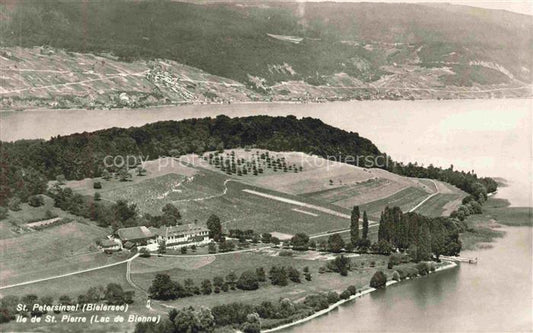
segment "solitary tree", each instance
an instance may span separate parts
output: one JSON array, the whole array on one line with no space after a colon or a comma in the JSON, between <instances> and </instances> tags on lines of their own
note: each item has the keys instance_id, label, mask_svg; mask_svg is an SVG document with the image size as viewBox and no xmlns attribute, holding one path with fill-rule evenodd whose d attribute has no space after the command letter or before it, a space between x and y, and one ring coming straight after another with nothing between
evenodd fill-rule
<instances>
[{"instance_id":1,"label":"solitary tree","mask_svg":"<svg viewBox=\"0 0 533 333\"><path fill-rule=\"evenodd\" d=\"M355 246L357 246L359 239L359 222L360 214L359 207L355 205L351 213L351 222L350 229L351 243Z\"/></svg>"},{"instance_id":2,"label":"solitary tree","mask_svg":"<svg viewBox=\"0 0 533 333\"><path fill-rule=\"evenodd\" d=\"M138 177L139 176L144 176L146 172L146 171L140 164L136 169Z\"/></svg>"},{"instance_id":3,"label":"solitary tree","mask_svg":"<svg viewBox=\"0 0 533 333\"><path fill-rule=\"evenodd\" d=\"M236 272L231 272L226 276L226 280L230 287L233 289L235 288L236 280L237 282L237 277L235 273Z\"/></svg>"},{"instance_id":4,"label":"solitary tree","mask_svg":"<svg viewBox=\"0 0 533 333\"><path fill-rule=\"evenodd\" d=\"M163 216L163 224L168 226L172 226L176 225L181 218L181 215L177 207L170 203L168 203L162 208Z\"/></svg>"},{"instance_id":5,"label":"solitary tree","mask_svg":"<svg viewBox=\"0 0 533 333\"><path fill-rule=\"evenodd\" d=\"M208 218L207 223L207 227L209 230L209 237L214 239L215 241L219 241L222 235L222 226L220 220L220 218L216 215L213 214Z\"/></svg>"},{"instance_id":6,"label":"solitary tree","mask_svg":"<svg viewBox=\"0 0 533 333\"><path fill-rule=\"evenodd\" d=\"M423 222L420 227L418 236L417 257L417 261L426 260L430 259L431 253L431 236L428 224Z\"/></svg>"},{"instance_id":7,"label":"solitary tree","mask_svg":"<svg viewBox=\"0 0 533 333\"><path fill-rule=\"evenodd\" d=\"M241 275L237 282L237 288L241 289L242 290L254 290L258 289L259 285L258 284L258 280L256 272L250 271L246 271L241 274Z\"/></svg>"},{"instance_id":8,"label":"solitary tree","mask_svg":"<svg viewBox=\"0 0 533 333\"><path fill-rule=\"evenodd\" d=\"M210 280L208 279L204 279L201 285L202 293L206 295L208 295L212 293L212 285Z\"/></svg>"},{"instance_id":9,"label":"solitary tree","mask_svg":"<svg viewBox=\"0 0 533 333\"><path fill-rule=\"evenodd\" d=\"M294 250L307 250L308 248L309 236L304 233L298 233L291 238L291 243L293 247Z\"/></svg>"},{"instance_id":10,"label":"solitary tree","mask_svg":"<svg viewBox=\"0 0 533 333\"><path fill-rule=\"evenodd\" d=\"M263 267L259 267L257 268L256 269L256 273L258 281L262 282L266 281L266 275L265 271Z\"/></svg>"},{"instance_id":11,"label":"solitary tree","mask_svg":"<svg viewBox=\"0 0 533 333\"><path fill-rule=\"evenodd\" d=\"M104 169L102 173L102 178L107 181L111 178L111 175L107 169Z\"/></svg>"},{"instance_id":12,"label":"solitary tree","mask_svg":"<svg viewBox=\"0 0 533 333\"><path fill-rule=\"evenodd\" d=\"M340 235L338 234L332 234L328 239L328 247L329 251L336 253L337 253L341 252L345 245L344 241Z\"/></svg>"},{"instance_id":13,"label":"solitary tree","mask_svg":"<svg viewBox=\"0 0 533 333\"><path fill-rule=\"evenodd\" d=\"M371 279L370 283L370 287L375 288L381 288L386 286L387 278L387 276L381 271L377 271L373 276Z\"/></svg>"},{"instance_id":14,"label":"solitary tree","mask_svg":"<svg viewBox=\"0 0 533 333\"><path fill-rule=\"evenodd\" d=\"M364 213L363 211L363 216L362 233L362 237L364 240L368 239L369 223L367 214L365 209Z\"/></svg>"},{"instance_id":15,"label":"solitary tree","mask_svg":"<svg viewBox=\"0 0 533 333\"><path fill-rule=\"evenodd\" d=\"M158 253L162 254L166 253L166 243L165 241L161 241L160 243L159 241L158 248Z\"/></svg>"}]
</instances>

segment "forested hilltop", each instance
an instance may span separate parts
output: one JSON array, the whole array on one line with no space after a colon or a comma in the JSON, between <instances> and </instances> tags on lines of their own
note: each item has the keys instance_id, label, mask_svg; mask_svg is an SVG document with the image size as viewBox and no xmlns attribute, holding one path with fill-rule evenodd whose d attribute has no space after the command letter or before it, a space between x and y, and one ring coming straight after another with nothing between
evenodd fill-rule
<instances>
[{"instance_id":1,"label":"forested hilltop","mask_svg":"<svg viewBox=\"0 0 533 333\"><path fill-rule=\"evenodd\" d=\"M299 151L328 158L334 156L337 160L352 164L358 164L362 167L373 167L377 165L361 164L372 162L378 157L389 162L381 164L382 168L401 175L437 179L450 183L469 193L478 200L485 200L487 193L496 191L496 182L490 178L478 178L476 173L457 171L452 168L444 169L432 166L424 167L413 164L395 163L369 140L353 132L348 132L328 125L317 119L309 118L257 116L238 118L230 118L225 115L214 118L191 119L179 121L163 121L135 128L113 128L94 132L55 137L48 141L38 140L22 140L10 143L2 142L0 147L2 164L0 170L1 192L0 203L5 206L11 197L15 196L25 202L31 194L45 193L47 181L55 179L59 175L64 175L68 179L81 179L89 177L100 177L105 170L104 161L105 156L131 155L142 156L146 159L152 160L164 156L180 156L185 154L241 147L251 147L262 148L274 151ZM121 170L107 170L116 172Z\"/></svg>"},{"instance_id":2,"label":"forested hilltop","mask_svg":"<svg viewBox=\"0 0 533 333\"><path fill-rule=\"evenodd\" d=\"M474 98L530 96L533 42L532 35L533 24L530 16L461 6L433 6L425 4L253 2L204 4L169 1L104 1L55 0L51 1L17 1L15 6L2 6L0 45L5 47L0 62L8 71L22 69L15 77L6 74L3 97L12 99L2 103L7 107L35 105L57 107L118 107L120 93L128 94L130 100L140 95L135 107L182 102L230 102L254 100L293 100L306 101L350 99ZM206 82L220 83L222 77L229 80L225 85L206 86ZM51 47L38 52L32 48L42 46ZM30 72L35 68L51 72ZM188 66L184 72L175 69ZM18 47L28 48L21 52Z\"/></svg>"}]
</instances>

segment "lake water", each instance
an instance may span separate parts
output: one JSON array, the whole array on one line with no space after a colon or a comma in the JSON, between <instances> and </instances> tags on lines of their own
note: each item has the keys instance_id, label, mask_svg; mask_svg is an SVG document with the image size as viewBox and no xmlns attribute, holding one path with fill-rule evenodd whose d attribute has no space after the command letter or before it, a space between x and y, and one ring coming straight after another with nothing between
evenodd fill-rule
<instances>
[{"instance_id":1,"label":"lake water","mask_svg":"<svg viewBox=\"0 0 533 333\"><path fill-rule=\"evenodd\" d=\"M428 277L404 282L370 294L307 323L283 331L293 333L316 332L497 332L530 332L533 328L532 310L531 227L508 227L506 236L495 243L492 249L462 253L466 256L479 258L478 265L461 264L459 268L439 272Z\"/></svg>"},{"instance_id":2,"label":"lake water","mask_svg":"<svg viewBox=\"0 0 533 333\"><path fill-rule=\"evenodd\" d=\"M139 126L150 122L212 116L223 114L234 117L261 114L306 116L320 118L326 123L347 130L357 132L370 139L383 151L400 161L412 161L446 167L453 164L456 169L475 170L480 176L498 176L506 179L509 186L500 188L498 196L509 199L513 206L531 206L532 140L532 100L506 100L402 101L339 102L324 104L269 104L207 105L157 108L149 110L136 110L88 111L84 110L4 112L0 113L0 139L5 141L27 138L41 138L113 127ZM462 264L459 268L435 274L429 277L403 283L375 293L308 323L288 330L292 332L428 332L529 331L533 330L532 307L532 248L531 227L506 228L507 236L498 241L492 249L463 254L481 259L477 265Z\"/></svg>"}]
</instances>

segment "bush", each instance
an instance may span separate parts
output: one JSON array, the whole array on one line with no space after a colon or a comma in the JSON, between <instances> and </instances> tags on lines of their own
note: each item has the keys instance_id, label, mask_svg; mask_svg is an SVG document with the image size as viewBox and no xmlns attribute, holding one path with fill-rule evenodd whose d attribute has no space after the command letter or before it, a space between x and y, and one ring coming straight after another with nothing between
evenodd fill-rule
<instances>
[{"instance_id":1,"label":"bush","mask_svg":"<svg viewBox=\"0 0 533 333\"><path fill-rule=\"evenodd\" d=\"M259 282L263 282L266 281L266 275L265 271L263 267L260 267L256 268L256 273L257 279Z\"/></svg>"},{"instance_id":2,"label":"bush","mask_svg":"<svg viewBox=\"0 0 533 333\"><path fill-rule=\"evenodd\" d=\"M303 251L307 250L308 248L309 236L304 233L298 233L291 238L291 243L294 250Z\"/></svg>"},{"instance_id":3,"label":"bush","mask_svg":"<svg viewBox=\"0 0 533 333\"><path fill-rule=\"evenodd\" d=\"M429 265L429 269L431 272L435 272L436 268L436 264L434 262L430 262Z\"/></svg>"},{"instance_id":4,"label":"bush","mask_svg":"<svg viewBox=\"0 0 533 333\"><path fill-rule=\"evenodd\" d=\"M400 275L398 272L399 271L394 271L392 275L392 280L399 281L401 280Z\"/></svg>"},{"instance_id":5,"label":"bush","mask_svg":"<svg viewBox=\"0 0 533 333\"><path fill-rule=\"evenodd\" d=\"M43 205L44 204L44 200L42 196L38 195L31 195L28 200L28 204L33 207L38 207Z\"/></svg>"},{"instance_id":6,"label":"bush","mask_svg":"<svg viewBox=\"0 0 533 333\"><path fill-rule=\"evenodd\" d=\"M407 267L409 268L405 268L406 276L410 278L414 278L418 276L419 272L417 268L415 267Z\"/></svg>"},{"instance_id":7,"label":"bush","mask_svg":"<svg viewBox=\"0 0 533 333\"><path fill-rule=\"evenodd\" d=\"M372 277L370 281L370 287L378 289L386 286L387 278L387 277L384 272L380 271L377 271Z\"/></svg>"},{"instance_id":8,"label":"bush","mask_svg":"<svg viewBox=\"0 0 533 333\"><path fill-rule=\"evenodd\" d=\"M335 303L339 301L339 297L338 293L334 291L329 291L327 295L327 300L329 304L331 304Z\"/></svg>"},{"instance_id":9,"label":"bush","mask_svg":"<svg viewBox=\"0 0 533 333\"><path fill-rule=\"evenodd\" d=\"M390 255L392 251L392 246L388 241L382 240L377 243L376 243L371 246L371 250L376 253L386 255Z\"/></svg>"},{"instance_id":10,"label":"bush","mask_svg":"<svg viewBox=\"0 0 533 333\"><path fill-rule=\"evenodd\" d=\"M296 269L293 267L291 266L287 268L287 271L289 279L294 282L299 283L301 282L300 276L300 272Z\"/></svg>"},{"instance_id":11,"label":"bush","mask_svg":"<svg viewBox=\"0 0 533 333\"><path fill-rule=\"evenodd\" d=\"M151 256L150 252L145 248L141 248L139 252L140 253L140 257L142 257L146 258Z\"/></svg>"},{"instance_id":12,"label":"bush","mask_svg":"<svg viewBox=\"0 0 533 333\"><path fill-rule=\"evenodd\" d=\"M339 253L341 252L345 245L344 241L340 235L341 234L334 234L330 236L329 236L327 245L329 251L335 253Z\"/></svg>"},{"instance_id":13,"label":"bush","mask_svg":"<svg viewBox=\"0 0 533 333\"><path fill-rule=\"evenodd\" d=\"M329 307L329 303L326 295L320 294L307 295L304 301L304 305L305 305L312 308L316 311L319 311L325 309Z\"/></svg>"},{"instance_id":14,"label":"bush","mask_svg":"<svg viewBox=\"0 0 533 333\"><path fill-rule=\"evenodd\" d=\"M280 251L278 255L284 257L291 257L293 256L293 252L290 250L282 250L284 251Z\"/></svg>"},{"instance_id":15,"label":"bush","mask_svg":"<svg viewBox=\"0 0 533 333\"><path fill-rule=\"evenodd\" d=\"M350 293L350 295L355 295L357 292L356 286L352 285L351 285L345 290L348 290Z\"/></svg>"},{"instance_id":16,"label":"bush","mask_svg":"<svg viewBox=\"0 0 533 333\"><path fill-rule=\"evenodd\" d=\"M269 277L271 281L272 285L286 286L288 283L288 278L286 269L284 267L272 266L269 272Z\"/></svg>"},{"instance_id":17,"label":"bush","mask_svg":"<svg viewBox=\"0 0 533 333\"><path fill-rule=\"evenodd\" d=\"M8 214L8 209L4 207L0 206L0 220L2 220L6 218L7 218Z\"/></svg>"},{"instance_id":18,"label":"bush","mask_svg":"<svg viewBox=\"0 0 533 333\"><path fill-rule=\"evenodd\" d=\"M14 211L18 211L22 208L20 208L21 200L17 197L13 197L9 202L8 206L10 210Z\"/></svg>"},{"instance_id":19,"label":"bush","mask_svg":"<svg viewBox=\"0 0 533 333\"><path fill-rule=\"evenodd\" d=\"M201 286L201 290L203 294L208 295L212 293L212 285L210 280L209 279L205 279L202 283Z\"/></svg>"},{"instance_id":20,"label":"bush","mask_svg":"<svg viewBox=\"0 0 533 333\"><path fill-rule=\"evenodd\" d=\"M98 181L93 183L93 188L96 189L101 189L102 187L102 186L101 182Z\"/></svg>"},{"instance_id":21,"label":"bush","mask_svg":"<svg viewBox=\"0 0 533 333\"><path fill-rule=\"evenodd\" d=\"M397 272L399 276L400 280L404 280L407 276L407 272L403 269L402 268L398 268L395 272Z\"/></svg>"},{"instance_id":22,"label":"bush","mask_svg":"<svg viewBox=\"0 0 533 333\"><path fill-rule=\"evenodd\" d=\"M351 295L351 292L347 289L345 290L340 294L340 298L344 300L349 299Z\"/></svg>"},{"instance_id":23,"label":"bush","mask_svg":"<svg viewBox=\"0 0 533 333\"><path fill-rule=\"evenodd\" d=\"M429 264L425 262L421 262L416 265L416 269L417 268L419 274L423 276L428 274L429 272Z\"/></svg>"},{"instance_id":24,"label":"bush","mask_svg":"<svg viewBox=\"0 0 533 333\"><path fill-rule=\"evenodd\" d=\"M237 282L237 288L241 289L242 290L254 290L258 289L259 286L256 272L252 271L246 271L241 274L241 275L238 281Z\"/></svg>"},{"instance_id":25,"label":"bush","mask_svg":"<svg viewBox=\"0 0 533 333\"><path fill-rule=\"evenodd\" d=\"M327 268L332 271L340 273L342 276L346 276L348 273L349 268L350 270L350 260L343 255L336 257L335 259L331 261L327 264Z\"/></svg>"},{"instance_id":26,"label":"bush","mask_svg":"<svg viewBox=\"0 0 533 333\"><path fill-rule=\"evenodd\" d=\"M390 255L388 264L388 268L391 269L396 265L398 265L402 263L408 262L409 260L408 256L400 253L394 253Z\"/></svg>"}]
</instances>

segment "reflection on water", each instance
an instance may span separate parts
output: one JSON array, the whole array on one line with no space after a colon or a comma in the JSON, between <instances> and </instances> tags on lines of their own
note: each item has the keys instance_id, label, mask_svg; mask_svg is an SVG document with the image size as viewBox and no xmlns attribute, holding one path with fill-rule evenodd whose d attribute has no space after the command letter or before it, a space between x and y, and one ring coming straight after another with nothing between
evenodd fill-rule
<instances>
[{"instance_id":1,"label":"reflection on water","mask_svg":"<svg viewBox=\"0 0 533 333\"><path fill-rule=\"evenodd\" d=\"M533 330L532 288L531 235L532 229L528 227L506 228L507 236L498 241L492 249L466 253L465 256L476 256L480 259L478 265L461 264L460 268L440 272L427 277L401 283L390 287L386 290L373 293L366 297L344 306L338 310L303 325L286 330L286 332L403 332L513 332Z\"/></svg>"}]
</instances>

